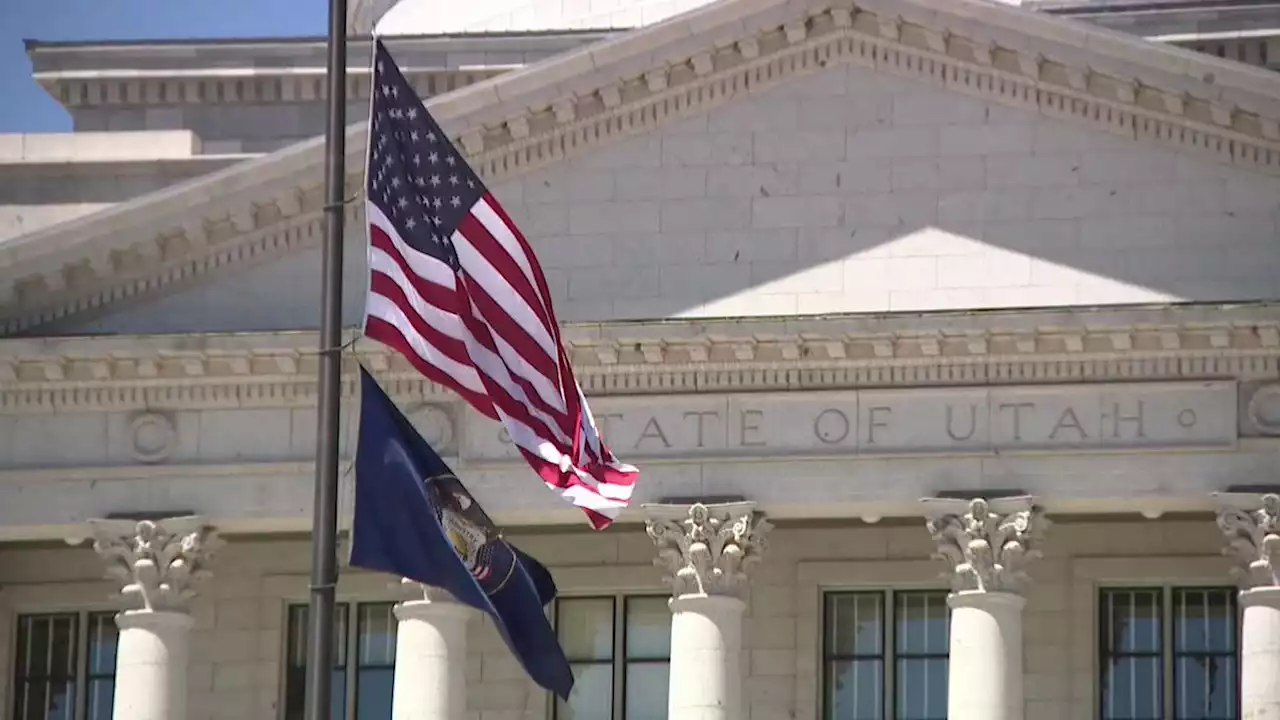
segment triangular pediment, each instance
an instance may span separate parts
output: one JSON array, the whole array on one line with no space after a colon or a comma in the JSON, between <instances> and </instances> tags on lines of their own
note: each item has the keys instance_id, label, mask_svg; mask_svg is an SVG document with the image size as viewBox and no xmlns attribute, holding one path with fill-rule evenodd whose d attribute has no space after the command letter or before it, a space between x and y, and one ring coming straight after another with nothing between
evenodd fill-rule
<instances>
[{"instance_id":1,"label":"triangular pediment","mask_svg":"<svg viewBox=\"0 0 1280 720\"><path fill-rule=\"evenodd\" d=\"M1111 237L1162 238L1158 205L1200 184L1221 202L1207 209L1198 235L1231 242L1233 232L1270 251L1277 237L1264 199L1280 172L1280 79L1270 73L1035 13L977 1L895 0L849 4L729 0L432 100L430 107L546 255L586 263L601 252L664 253L659 269L698 243L680 243L680 232L700 234L702 258L686 258L684 272L719 285L667 305L622 301L642 316L773 314L761 297L820 293L840 275L841 294L805 306L816 313L1002 305L992 292L936 285L935 299L916 306L852 300L850 285L865 275L860 291L908 267L898 262L923 245L971 260L945 264L981 277L1041 260L1041 278L1065 267L1072 286L1088 286L1092 276L1111 278L1142 292L1075 299L1093 303L1221 298L1219 289L1117 276L1115 258L1080 268L1087 246L1070 258L1039 257L1027 238L1049 243L1048 225L1017 228L1014 223L1057 220L1077 228L1059 243ZM254 318L258 322L310 325L306 294L279 288L308 288L320 233L318 184L324 146L318 139L167 191L0 245L0 320L6 333L73 327L117 330L111 317L149 305L136 319L188 317L197 328L213 297L238 297L250 313L279 292L299 305L282 319ZM780 128L768 161L753 154L737 178L752 188L749 228L733 225L735 196L704 196L659 213L656 229L638 219L629 238L591 244L575 235L604 235L656 206L637 195L608 207L589 197L592 173L613 163L659 160L657 168L639 165L626 182L652 182L669 194L699 173L663 173L663 157L684 142L688 159L735 152L732 126L791 111L816 87L829 103L810 102L805 128ZM1124 212L1109 221L1069 209L1113 202L1093 188L1027 199L1014 211L1005 197L1028 192L1037 174L1095 172L1125 183L1123 167L1071 170L1071 155L1128 154L1144 177L1163 172L1172 196L1146 186L1148 212ZM803 184L852 181L821 150L837 127L844 137L840 161L863 173L887 158L890 182L886 197L830 202L831 192ZM759 259L747 269L725 267L719 275L697 265L726 265L789 245L767 239L799 212L811 224L792 226L818 254ZM622 262L605 273L575 273L604 294L624 282L661 287L664 282ZM978 111L983 119L912 141L909 114L927 121ZM358 191L364 139L363 124L348 128L349 183ZM362 258L358 202L349 210L351 258ZM601 312L599 304L564 280L563 294L574 306ZM1148 273L1155 258L1135 245L1123 261ZM991 186L1001 155L1008 156L1001 181L1027 175L1024 185ZM354 298L363 290L362 269L353 264L346 283ZM1265 279L1235 278L1246 293L1267 290ZM1242 212L1258 226L1204 218ZM556 192L588 192L581 202L546 200ZM876 112L888 112L887 127L859 126ZM775 314L805 312L799 301L786 300ZM963 186L980 164L983 187ZM583 233L559 229L559 213ZM1042 304L1073 304L1048 292ZM915 198L905 198L911 182L922 183ZM162 324L134 331L179 329ZM1092 236L1077 227L1094 221Z\"/></svg>"}]
</instances>

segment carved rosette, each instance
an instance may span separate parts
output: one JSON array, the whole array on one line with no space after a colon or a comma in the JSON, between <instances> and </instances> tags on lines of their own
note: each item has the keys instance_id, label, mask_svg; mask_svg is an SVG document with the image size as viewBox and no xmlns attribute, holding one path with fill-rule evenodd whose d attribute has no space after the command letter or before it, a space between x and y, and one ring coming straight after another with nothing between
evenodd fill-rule
<instances>
[{"instance_id":1,"label":"carved rosette","mask_svg":"<svg viewBox=\"0 0 1280 720\"><path fill-rule=\"evenodd\" d=\"M1225 554L1234 558L1237 564L1231 571L1243 588L1280 587L1280 494L1253 495L1228 494L1221 496L1223 503L1217 514L1217 525L1226 537Z\"/></svg>"},{"instance_id":2,"label":"carved rosette","mask_svg":"<svg viewBox=\"0 0 1280 720\"><path fill-rule=\"evenodd\" d=\"M94 541L94 548L107 563L107 576L122 582L121 595L128 609L142 609L154 611L181 612L187 610L187 601L195 595L196 585L210 575L207 565L211 557L223 543L217 538L214 530L197 517L179 517L160 520L90 520Z\"/></svg>"},{"instance_id":3,"label":"carved rosette","mask_svg":"<svg viewBox=\"0 0 1280 720\"><path fill-rule=\"evenodd\" d=\"M664 580L672 589L673 597L693 595L714 595L744 598L750 568L760 560L767 547L766 535L772 526L754 511L755 504L750 502L710 504L695 503L691 506L647 506L651 516L645 529L659 550L654 564L664 570Z\"/></svg>"},{"instance_id":4,"label":"carved rosette","mask_svg":"<svg viewBox=\"0 0 1280 720\"><path fill-rule=\"evenodd\" d=\"M1029 580L1026 571L1028 564L1041 555L1039 547L1049 523L1041 508L1032 504L1029 499L1020 498L994 505L985 499L979 498L966 501L934 501L945 506L941 512L928 519L927 527L938 547L933 558L947 561L952 569L943 575L949 577L953 591L1020 592Z\"/></svg>"}]
</instances>

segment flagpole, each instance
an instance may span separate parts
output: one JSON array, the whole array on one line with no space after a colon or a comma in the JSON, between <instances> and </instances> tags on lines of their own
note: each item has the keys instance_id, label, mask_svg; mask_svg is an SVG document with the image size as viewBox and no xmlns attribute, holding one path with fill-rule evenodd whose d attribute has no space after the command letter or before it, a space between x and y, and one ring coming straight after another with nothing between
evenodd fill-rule
<instances>
[{"instance_id":1,"label":"flagpole","mask_svg":"<svg viewBox=\"0 0 1280 720\"><path fill-rule=\"evenodd\" d=\"M327 51L327 116L324 173L324 236L322 268L317 440L312 533L312 560L309 617L309 651L306 666L305 719L310 720L329 720L334 659L335 595L337 579L337 526L341 376L341 327L345 192L346 28L347 0L329 0Z\"/></svg>"}]
</instances>

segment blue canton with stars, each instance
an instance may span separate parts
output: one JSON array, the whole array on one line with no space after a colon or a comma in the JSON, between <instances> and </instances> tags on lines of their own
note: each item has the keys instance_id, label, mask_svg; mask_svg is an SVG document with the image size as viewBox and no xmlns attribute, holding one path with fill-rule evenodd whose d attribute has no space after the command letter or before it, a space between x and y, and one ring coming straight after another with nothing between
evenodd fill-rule
<instances>
[{"instance_id":1,"label":"blue canton with stars","mask_svg":"<svg viewBox=\"0 0 1280 720\"><path fill-rule=\"evenodd\" d=\"M375 42L375 55L367 185L367 197L386 215L409 247L449 264L456 272L461 268L451 237L473 205L487 192L485 187L429 113L380 40Z\"/></svg>"}]
</instances>

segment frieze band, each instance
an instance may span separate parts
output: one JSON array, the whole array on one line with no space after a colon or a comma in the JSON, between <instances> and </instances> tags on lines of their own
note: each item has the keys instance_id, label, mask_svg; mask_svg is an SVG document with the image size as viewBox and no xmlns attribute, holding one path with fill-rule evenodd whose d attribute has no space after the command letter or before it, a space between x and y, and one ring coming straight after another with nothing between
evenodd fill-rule
<instances>
[{"instance_id":1,"label":"frieze band","mask_svg":"<svg viewBox=\"0 0 1280 720\"><path fill-rule=\"evenodd\" d=\"M1076 451L1160 448L1233 448L1237 438L1237 395L1232 383L1202 382L1198 383L1124 384L868 391L634 399L600 398L595 418L613 444L635 455L658 457L669 455L766 454L862 455L1042 451ZM463 456L480 459L515 458L510 442L500 431L474 424L465 435Z\"/></svg>"}]
</instances>

